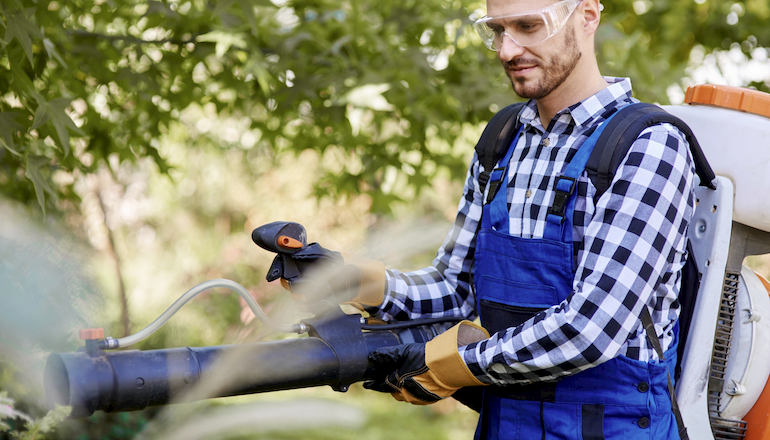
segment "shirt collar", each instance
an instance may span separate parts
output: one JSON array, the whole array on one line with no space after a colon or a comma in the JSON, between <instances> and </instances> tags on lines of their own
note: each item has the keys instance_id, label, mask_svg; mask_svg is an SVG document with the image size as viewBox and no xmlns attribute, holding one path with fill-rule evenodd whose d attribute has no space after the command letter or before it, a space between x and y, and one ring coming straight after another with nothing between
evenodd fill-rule
<instances>
[{"instance_id":1,"label":"shirt collar","mask_svg":"<svg viewBox=\"0 0 770 440\"><path fill-rule=\"evenodd\" d=\"M569 107L558 112L554 117L575 126L581 128L588 126L607 111L632 100L632 90L630 78L602 77L610 85L595 94ZM530 99L520 115L520 123L527 124L545 131L539 118L535 101Z\"/></svg>"}]
</instances>

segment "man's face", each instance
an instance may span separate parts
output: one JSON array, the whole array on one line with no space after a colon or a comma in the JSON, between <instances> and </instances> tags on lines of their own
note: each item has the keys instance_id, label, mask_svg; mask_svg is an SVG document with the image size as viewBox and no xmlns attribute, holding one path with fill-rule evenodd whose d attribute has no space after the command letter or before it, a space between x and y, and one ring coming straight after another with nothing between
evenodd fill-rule
<instances>
[{"instance_id":1,"label":"man's face","mask_svg":"<svg viewBox=\"0 0 770 440\"><path fill-rule=\"evenodd\" d=\"M530 99L540 99L546 97L563 83L574 70L582 55L577 42L573 13L569 21L557 34L540 44L534 46L520 47L509 38L505 37L502 47L497 53L516 94L523 98ZM553 3L549 1L531 1L487 0L489 16L522 11L527 11L543 7Z\"/></svg>"}]
</instances>

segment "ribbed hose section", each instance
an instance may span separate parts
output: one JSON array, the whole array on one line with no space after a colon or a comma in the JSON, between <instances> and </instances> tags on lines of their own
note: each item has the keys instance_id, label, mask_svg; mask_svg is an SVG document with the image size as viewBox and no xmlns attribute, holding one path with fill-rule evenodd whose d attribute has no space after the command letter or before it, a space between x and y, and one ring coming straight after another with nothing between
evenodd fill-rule
<instances>
[{"instance_id":1,"label":"ribbed hose section","mask_svg":"<svg viewBox=\"0 0 770 440\"><path fill-rule=\"evenodd\" d=\"M736 313L739 278L740 272L726 272L724 280L722 296L717 323L713 348L709 382L709 415L713 434L715 439L724 440L737 440L744 439L746 435L747 423L741 420L733 420L720 417L721 399L725 381L725 374L731 346L734 322Z\"/></svg>"}]
</instances>

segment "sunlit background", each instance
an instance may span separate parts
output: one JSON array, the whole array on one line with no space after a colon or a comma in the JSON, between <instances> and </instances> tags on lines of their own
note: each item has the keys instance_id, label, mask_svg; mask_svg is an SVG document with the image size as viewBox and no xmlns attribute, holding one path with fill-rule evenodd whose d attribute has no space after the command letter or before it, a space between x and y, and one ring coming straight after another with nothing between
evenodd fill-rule
<instances>
[{"instance_id":1,"label":"sunlit background","mask_svg":"<svg viewBox=\"0 0 770 440\"><path fill-rule=\"evenodd\" d=\"M51 426L39 427L46 410L42 394L42 365L50 351L69 352L78 348L77 329L102 326L109 336L121 337L145 327L187 289L212 278L229 278L245 286L270 316L292 323L304 316L280 287L264 280L273 255L255 246L249 235L256 226L282 219L303 223L310 239L331 249L382 259L389 268L413 269L429 264L452 222L474 144L493 112L516 100L493 53L486 49L468 24L484 14L483 1L405 0L352 1L6 1L0 6L0 439L33 426L23 418L38 421L37 430L54 429L45 435L62 439L471 439L476 415L452 400L421 408L395 402L388 396L353 387L345 394L325 388L231 397L122 414L98 413L85 420L52 421ZM688 86L708 82L770 90L770 7L765 0L604 1L603 23L597 34L597 52L605 75L631 76L637 98L663 104L681 104ZM143 349L234 344L286 337L267 331L236 294L219 289L199 295L160 330L135 348ZM758 257L750 263L769 276L770 264Z\"/></svg>"}]
</instances>

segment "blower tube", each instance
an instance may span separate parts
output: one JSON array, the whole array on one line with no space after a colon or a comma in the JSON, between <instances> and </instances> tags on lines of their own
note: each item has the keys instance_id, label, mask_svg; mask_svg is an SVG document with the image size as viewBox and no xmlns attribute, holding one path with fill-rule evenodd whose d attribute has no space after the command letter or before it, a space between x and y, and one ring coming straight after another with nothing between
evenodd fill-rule
<instances>
[{"instance_id":1,"label":"blower tube","mask_svg":"<svg viewBox=\"0 0 770 440\"><path fill-rule=\"evenodd\" d=\"M238 395L328 385L339 391L346 391L349 384L373 378L374 371L367 354L378 348L414 342L426 342L447 327L436 325L392 331L363 332L359 329L350 340L340 337L312 337L265 342L196 348L188 347L144 351L134 350L107 352L100 350L81 351L73 353L52 353L47 360L44 376L44 383L48 405L72 405L72 418L91 416L94 411L117 412L142 409L151 406Z\"/></svg>"}]
</instances>

